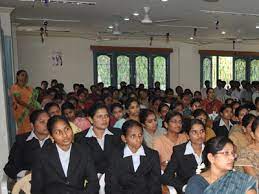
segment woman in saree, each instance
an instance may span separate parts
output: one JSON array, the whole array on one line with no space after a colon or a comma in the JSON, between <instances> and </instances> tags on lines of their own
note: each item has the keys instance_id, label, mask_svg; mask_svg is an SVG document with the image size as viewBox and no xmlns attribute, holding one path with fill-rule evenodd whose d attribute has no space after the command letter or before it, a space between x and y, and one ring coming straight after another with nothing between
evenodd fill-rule
<instances>
[{"instance_id":1,"label":"woman in saree","mask_svg":"<svg viewBox=\"0 0 259 194\"><path fill-rule=\"evenodd\" d=\"M226 137L219 136L213 138L208 141L206 145L204 150L206 154L205 163L207 168L204 172L199 175L196 175L189 179L186 189L185 194L247 194L257 194L257 181L255 177L236 171L233 171L233 166L237 155L235 151L234 145L232 141Z\"/></svg>"},{"instance_id":2,"label":"woman in saree","mask_svg":"<svg viewBox=\"0 0 259 194\"><path fill-rule=\"evenodd\" d=\"M38 91L28 86L27 85L28 79L28 75L26 71L24 70L19 70L16 75L16 83L11 86L10 93L12 97L13 102L12 103L12 107L14 116L18 129L17 134L20 134L28 132L32 130L32 128L29 120L29 116L32 111L38 109L42 108L41 107L37 100L38 98Z\"/></svg>"}]
</instances>

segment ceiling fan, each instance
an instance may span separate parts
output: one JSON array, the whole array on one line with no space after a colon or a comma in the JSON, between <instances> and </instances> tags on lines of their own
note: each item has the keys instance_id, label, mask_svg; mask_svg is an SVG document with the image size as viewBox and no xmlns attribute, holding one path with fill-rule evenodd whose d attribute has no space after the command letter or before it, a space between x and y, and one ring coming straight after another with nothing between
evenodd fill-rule
<instances>
[{"instance_id":1,"label":"ceiling fan","mask_svg":"<svg viewBox=\"0 0 259 194\"><path fill-rule=\"evenodd\" d=\"M140 31L120 31L119 27L119 23L117 22L115 22L113 26L113 29L107 29L109 30L99 32L99 34L105 34L117 36L124 35L133 35L137 33L140 33Z\"/></svg>"},{"instance_id":2,"label":"ceiling fan","mask_svg":"<svg viewBox=\"0 0 259 194\"><path fill-rule=\"evenodd\" d=\"M144 17L141 21L140 19L140 23L145 24L160 23L172 22L181 21L179 18L166 19L162 20L155 20L155 21L151 19L150 14L150 12L151 8L147 6L143 8L144 10Z\"/></svg>"}]
</instances>

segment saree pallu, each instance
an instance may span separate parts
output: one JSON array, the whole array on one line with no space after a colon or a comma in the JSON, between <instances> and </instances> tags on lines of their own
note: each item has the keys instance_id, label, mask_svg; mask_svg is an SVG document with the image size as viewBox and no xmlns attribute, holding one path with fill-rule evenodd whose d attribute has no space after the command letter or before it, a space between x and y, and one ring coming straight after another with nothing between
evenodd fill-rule
<instances>
[{"instance_id":1,"label":"saree pallu","mask_svg":"<svg viewBox=\"0 0 259 194\"><path fill-rule=\"evenodd\" d=\"M21 100L35 109L40 109L41 107L37 100L39 95L38 91L27 86L23 87L21 87L16 84L15 84L11 87L10 91L12 96L13 102L12 106L13 110L14 117L17 124L18 129L17 134L20 134L28 132L32 130L32 128L29 119L30 114L32 110L26 107L21 105L17 102L15 97L17 97Z\"/></svg>"},{"instance_id":2,"label":"saree pallu","mask_svg":"<svg viewBox=\"0 0 259 194\"><path fill-rule=\"evenodd\" d=\"M258 193L257 179L253 177L243 173L235 171L229 171L227 174L212 184L210 185L205 189L203 194L245 194L248 190L253 189L255 189L257 192Z\"/></svg>"}]
</instances>

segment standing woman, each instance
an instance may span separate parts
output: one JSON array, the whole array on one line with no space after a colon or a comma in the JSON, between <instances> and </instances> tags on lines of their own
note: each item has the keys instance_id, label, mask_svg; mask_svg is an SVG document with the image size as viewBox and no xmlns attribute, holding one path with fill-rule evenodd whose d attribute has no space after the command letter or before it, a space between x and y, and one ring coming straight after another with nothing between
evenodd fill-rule
<instances>
[{"instance_id":1,"label":"standing woman","mask_svg":"<svg viewBox=\"0 0 259 194\"><path fill-rule=\"evenodd\" d=\"M77 144L72 143L73 137L73 132L70 126L69 122L65 117L61 116L54 116L49 119L47 126L50 134L53 138L55 143L50 145L43 150L38 160L32 169L32 175L31 194L36 194L97 194L99 190L99 186L94 164L93 160L92 160L90 151L87 148L83 149Z\"/></svg>"},{"instance_id":2,"label":"standing woman","mask_svg":"<svg viewBox=\"0 0 259 194\"><path fill-rule=\"evenodd\" d=\"M10 92L12 97L13 103L13 112L15 120L17 124L18 128L17 134L20 134L28 132L32 130L29 119L29 116L32 111L36 109L40 109L41 107L38 101L37 100L39 95L37 90L35 90L31 87L27 86L28 79L28 75L26 71L24 70L19 70L16 75L16 83L11 86Z\"/></svg>"}]
</instances>

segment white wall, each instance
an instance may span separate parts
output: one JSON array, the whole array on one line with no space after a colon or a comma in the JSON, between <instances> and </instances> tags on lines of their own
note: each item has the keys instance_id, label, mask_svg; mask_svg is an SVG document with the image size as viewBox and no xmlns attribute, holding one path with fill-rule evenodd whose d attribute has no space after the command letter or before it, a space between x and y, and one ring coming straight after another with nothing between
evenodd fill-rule
<instances>
[{"instance_id":1,"label":"white wall","mask_svg":"<svg viewBox=\"0 0 259 194\"><path fill-rule=\"evenodd\" d=\"M93 82L93 59L92 52L89 45L125 46L140 47L149 47L149 41L147 40L142 41L138 40L124 40L103 42L101 43L81 38L63 37L48 37L43 45L41 42L39 36L28 36L17 34L18 50L18 58L20 67L28 71L31 85L35 86L39 85L42 80L50 80L55 78L64 83L66 87L66 89L71 90L74 82L84 83L88 88ZM153 47L173 48L174 52L170 56L171 61L170 76L170 86L174 88L178 85L182 85L184 88L199 89L200 85L200 62L199 49L222 50L232 50L232 44L213 44L201 46L186 43L174 42L167 43L164 41L153 41ZM63 52L63 58L64 64L62 68L54 68L51 64L51 56L53 51L57 50ZM236 44L236 50L249 51L258 51L258 45L248 45Z\"/></svg>"},{"instance_id":2,"label":"white wall","mask_svg":"<svg viewBox=\"0 0 259 194\"><path fill-rule=\"evenodd\" d=\"M42 80L50 80L55 78L64 83L67 89L71 89L73 82L81 82L85 84L89 87L93 82L93 59L92 52L90 49L90 45L129 46L140 47L149 47L149 41L137 41L129 40L131 41L124 40L109 42L105 42L101 44L94 41L90 41L82 38L60 37L48 37L44 44L41 43L39 36L21 36L17 35L18 55L19 67L28 71L30 80L30 84L34 86L39 85ZM171 61L170 84L172 88L179 84L188 87L198 89L199 87L199 79L192 80L193 77L198 78L199 76L199 62L198 47L194 45L176 42L168 44L164 42L160 42L154 41L152 46L155 47L173 48L175 50L171 55ZM53 51L60 50L63 54L63 58L64 64L62 68L54 68L51 64L51 56Z\"/></svg>"}]
</instances>

